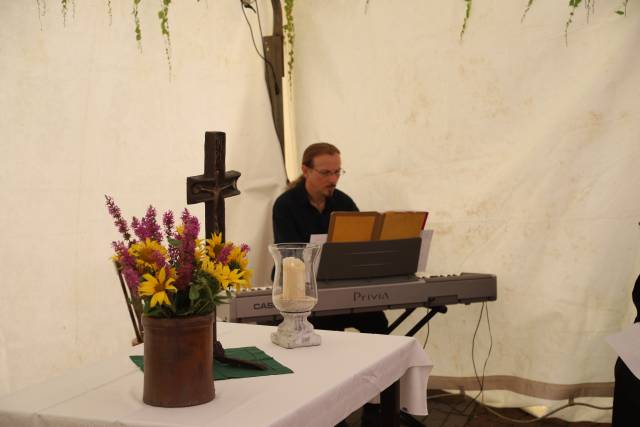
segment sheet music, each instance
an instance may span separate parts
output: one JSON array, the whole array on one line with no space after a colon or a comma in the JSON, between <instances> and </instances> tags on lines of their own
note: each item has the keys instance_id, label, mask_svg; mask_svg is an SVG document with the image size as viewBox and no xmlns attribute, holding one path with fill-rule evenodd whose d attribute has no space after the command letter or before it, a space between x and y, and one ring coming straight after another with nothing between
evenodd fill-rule
<instances>
[{"instance_id":1,"label":"sheet music","mask_svg":"<svg viewBox=\"0 0 640 427\"><path fill-rule=\"evenodd\" d=\"M616 352L635 376L640 379L640 323L635 323L630 326L615 334L608 336L605 339Z\"/></svg>"},{"instance_id":2,"label":"sheet music","mask_svg":"<svg viewBox=\"0 0 640 427\"><path fill-rule=\"evenodd\" d=\"M310 239L309 243L313 243L322 244L326 243L327 239L327 234L312 234L311 236L310 234Z\"/></svg>"}]
</instances>

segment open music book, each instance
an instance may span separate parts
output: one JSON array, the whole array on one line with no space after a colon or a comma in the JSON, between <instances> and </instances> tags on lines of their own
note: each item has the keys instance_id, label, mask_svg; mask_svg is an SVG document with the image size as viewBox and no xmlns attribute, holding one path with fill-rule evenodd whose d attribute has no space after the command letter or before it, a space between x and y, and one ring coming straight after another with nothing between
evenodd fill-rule
<instances>
[{"instance_id":1,"label":"open music book","mask_svg":"<svg viewBox=\"0 0 640 427\"><path fill-rule=\"evenodd\" d=\"M327 242L357 242L381 240L391 240L413 238L419 237L426 223L428 212L424 211L390 211L382 213L376 212L347 212L337 211L331 213Z\"/></svg>"}]
</instances>

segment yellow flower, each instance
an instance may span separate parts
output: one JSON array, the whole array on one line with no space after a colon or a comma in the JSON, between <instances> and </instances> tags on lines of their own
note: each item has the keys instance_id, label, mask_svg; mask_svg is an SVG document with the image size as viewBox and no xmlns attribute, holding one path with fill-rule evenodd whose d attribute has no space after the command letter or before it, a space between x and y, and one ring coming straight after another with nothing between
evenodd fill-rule
<instances>
[{"instance_id":1,"label":"yellow flower","mask_svg":"<svg viewBox=\"0 0 640 427\"><path fill-rule=\"evenodd\" d=\"M243 271L243 278L246 282L246 284L242 287L247 287L247 288L251 287L251 279L253 275L253 273L252 269L248 269L244 268Z\"/></svg>"},{"instance_id":2,"label":"yellow flower","mask_svg":"<svg viewBox=\"0 0 640 427\"><path fill-rule=\"evenodd\" d=\"M215 275L215 271L216 263L207 257L205 257L202 262L201 269L210 275L214 277L216 277Z\"/></svg>"},{"instance_id":3,"label":"yellow flower","mask_svg":"<svg viewBox=\"0 0 640 427\"><path fill-rule=\"evenodd\" d=\"M229 267L220 263L215 263L215 267L213 273L214 276L218 281L223 288L228 289L230 282L229 277L230 271Z\"/></svg>"},{"instance_id":4,"label":"yellow flower","mask_svg":"<svg viewBox=\"0 0 640 427\"><path fill-rule=\"evenodd\" d=\"M248 281L244 278L246 272L238 269L233 269L235 270L230 271L228 275L228 279L230 283L236 285L240 287L248 287L249 285ZM227 265L225 267L228 269Z\"/></svg>"},{"instance_id":5,"label":"yellow flower","mask_svg":"<svg viewBox=\"0 0 640 427\"><path fill-rule=\"evenodd\" d=\"M129 248L129 253L135 258L137 269L141 272L148 268L154 270L159 267L156 262L159 252L166 261L167 257L167 250L161 244L154 240L148 238L143 242L136 243Z\"/></svg>"},{"instance_id":6,"label":"yellow flower","mask_svg":"<svg viewBox=\"0 0 640 427\"><path fill-rule=\"evenodd\" d=\"M245 264L245 267L248 262L245 257L245 253L242 251L240 247L235 246L231 251L229 254L228 258L228 262L236 262L240 265L242 266L243 260Z\"/></svg>"},{"instance_id":7,"label":"yellow flower","mask_svg":"<svg viewBox=\"0 0 640 427\"><path fill-rule=\"evenodd\" d=\"M206 246L207 254L213 259L217 258L217 252L221 249L222 245L222 233L212 233L212 238L206 240Z\"/></svg>"},{"instance_id":8,"label":"yellow flower","mask_svg":"<svg viewBox=\"0 0 640 427\"><path fill-rule=\"evenodd\" d=\"M222 234L220 233L212 233L212 237L211 239L207 239L207 243L212 246L214 247L222 244Z\"/></svg>"},{"instance_id":9,"label":"yellow flower","mask_svg":"<svg viewBox=\"0 0 640 427\"><path fill-rule=\"evenodd\" d=\"M205 245L203 245L203 241L200 239L196 239L195 242L195 246L194 257L197 262L204 262L207 257L207 250Z\"/></svg>"},{"instance_id":10,"label":"yellow flower","mask_svg":"<svg viewBox=\"0 0 640 427\"><path fill-rule=\"evenodd\" d=\"M231 270L228 265L225 265L208 259L203 262L202 269L216 279L222 288L228 289L230 285L237 285L241 287L249 287L248 281L244 277L246 273L237 269Z\"/></svg>"},{"instance_id":11,"label":"yellow flower","mask_svg":"<svg viewBox=\"0 0 640 427\"><path fill-rule=\"evenodd\" d=\"M249 261L246 256L246 252L242 251L241 247L234 246L230 253L228 257L228 264L234 263L238 266L241 273L241 280L237 282L232 281L230 282L235 283L243 287L250 287L250 280L252 276L252 270L248 269L248 265Z\"/></svg>"},{"instance_id":12,"label":"yellow flower","mask_svg":"<svg viewBox=\"0 0 640 427\"><path fill-rule=\"evenodd\" d=\"M142 277L146 280L139 286L139 295L143 297L148 296L152 296L150 303L151 308L155 307L159 302L162 305L171 305L167 292L177 292L177 289L171 284L176 280L171 277L167 278L164 267L157 272L155 276L147 273Z\"/></svg>"}]
</instances>

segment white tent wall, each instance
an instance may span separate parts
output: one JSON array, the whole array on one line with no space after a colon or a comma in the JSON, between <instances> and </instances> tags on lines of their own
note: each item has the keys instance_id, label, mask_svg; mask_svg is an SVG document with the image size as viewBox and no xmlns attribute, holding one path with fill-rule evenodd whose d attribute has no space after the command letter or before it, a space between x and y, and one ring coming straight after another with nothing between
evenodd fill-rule
<instances>
[{"instance_id":1,"label":"white tent wall","mask_svg":"<svg viewBox=\"0 0 640 427\"><path fill-rule=\"evenodd\" d=\"M426 274L493 273L498 277L498 302L488 303L493 346L485 370L487 389L501 388L497 376L514 376L511 387L522 379L542 382L546 386L612 382L615 355L603 338L632 322L631 288L640 268L640 197L640 103L640 10L632 0L626 18L615 14L619 1L599 1L587 20L585 9L578 8L565 43L564 30L568 15L567 2L536 0L523 23L521 17L527 2L475 0L463 42L459 38L466 2L369 0L365 1L327 0L295 3L296 44L295 48L296 136L300 154L311 142L328 141L340 146L346 173L339 186L353 196L361 210L429 210L428 227L435 230ZM435 362L432 384L475 384L471 342L482 306L454 306L431 321L427 349ZM567 403L498 391L485 393L484 400L495 405L558 405ZM489 332L484 319L475 342L476 367L480 375L489 349ZM559 414L569 419L608 420L611 411L571 410ZM611 399L579 399L610 406ZM416 337L426 339L427 327Z\"/></svg>"},{"instance_id":2,"label":"white tent wall","mask_svg":"<svg viewBox=\"0 0 640 427\"><path fill-rule=\"evenodd\" d=\"M0 1L0 197L3 207L0 211L0 271L2 275L0 301L0 395L59 374L70 367L95 362L118 349L129 345L134 335L111 260L110 242L120 238L104 205L104 194L112 194L127 218L142 216L150 203L161 213L171 208L177 215L186 206L185 177L203 173L205 131L224 131L227 135L226 167L243 173L238 183L241 195L227 200L227 239L252 246L250 261L260 284L266 279L270 266L266 246L272 238L270 209L274 198L284 189L285 175L271 116L262 60L256 55L238 1L174 2L170 13L172 74L170 78L157 16L160 3L141 2L142 52L136 47L131 2L112 2L112 24L107 9L107 2L72 1L64 28L58 0L39 1L48 8L40 23L36 1ZM188 208L200 218L204 227L204 207L198 204Z\"/></svg>"}]
</instances>

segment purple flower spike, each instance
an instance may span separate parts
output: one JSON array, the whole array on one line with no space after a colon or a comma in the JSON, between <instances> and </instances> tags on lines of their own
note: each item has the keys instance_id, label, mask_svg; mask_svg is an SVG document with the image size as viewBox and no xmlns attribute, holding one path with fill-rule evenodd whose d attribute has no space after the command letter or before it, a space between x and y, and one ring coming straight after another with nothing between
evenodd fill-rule
<instances>
[{"instance_id":1,"label":"purple flower spike","mask_svg":"<svg viewBox=\"0 0 640 427\"><path fill-rule=\"evenodd\" d=\"M160 230L160 226L157 224L156 217L156 211L154 207L150 205L148 208L144 218L143 217L142 222L145 228L145 232L149 238L159 242L162 240L162 235Z\"/></svg>"},{"instance_id":2,"label":"purple flower spike","mask_svg":"<svg viewBox=\"0 0 640 427\"><path fill-rule=\"evenodd\" d=\"M132 294L137 293L139 285L140 280L140 276L136 269L131 268L127 267L123 269L122 273L126 283L128 286Z\"/></svg>"},{"instance_id":3,"label":"purple flower spike","mask_svg":"<svg viewBox=\"0 0 640 427\"><path fill-rule=\"evenodd\" d=\"M114 200L109 196L105 195L106 203L109 213L114 219L114 223L126 242L130 242L131 236L126 220L122 217L120 208L116 205Z\"/></svg>"},{"instance_id":4,"label":"purple flower spike","mask_svg":"<svg viewBox=\"0 0 640 427\"><path fill-rule=\"evenodd\" d=\"M146 240L142 236L140 232L141 228L141 226L140 222L136 216L132 217L131 226L134 232L135 233L139 240L143 241Z\"/></svg>"},{"instance_id":5,"label":"purple flower spike","mask_svg":"<svg viewBox=\"0 0 640 427\"><path fill-rule=\"evenodd\" d=\"M250 247L246 243L242 243L244 244L241 244L241 251L246 254L250 251Z\"/></svg>"},{"instance_id":6,"label":"purple flower spike","mask_svg":"<svg viewBox=\"0 0 640 427\"><path fill-rule=\"evenodd\" d=\"M160 252L158 251L153 251L152 255L151 253L151 258L158 269L165 267L167 264L165 256Z\"/></svg>"},{"instance_id":7,"label":"purple flower spike","mask_svg":"<svg viewBox=\"0 0 640 427\"><path fill-rule=\"evenodd\" d=\"M166 211L163 215L163 223L164 227L165 235L168 238L173 238L173 234L174 232L173 228L175 223L173 213L172 211Z\"/></svg>"},{"instance_id":8,"label":"purple flower spike","mask_svg":"<svg viewBox=\"0 0 640 427\"><path fill-rule=\"evenodd\" d=\"M111 243L118 257L118 262L125 280L132 293L137 291L140 280L140 275L137 270L135 260L129 252L124 242L120 241Z\"/></svg>"},{"instance_id":9,"label":"purple flower spike","mask_svg":"<svg viewBox=\"0 0 640 427\"><path fill-rule=\"evenodd\" d=\"M133 217L131 225L137 237L142 241L146 240L148 238L158 242L162 241L162 235L159 226L156 221L156 212L154 206L149 206L145 215L140 221L135 217Z\"/></svg>"},{"instance_id":10,"label":"purple flower spike","mask_svg":"<svg viewBox=\"0 0 640 427\"><path fill-rule=\"evenodd\" d=\"M179 263L178 276L175 285L178 289L182 289L186 288L192 279L195 262L195 242L199 233L199 223L197 218L193 216L192 217L186 208L182 213L181 217L184 227L181 238L182 243L179 248L178 257L178 265Z\"/></svg>"},{"instance_id":11,"label":"purple flower spike","mask_svg":"<svg viewBox=\"0 0 640 427\"><path fill-rule=\"evenodd\" d=\"M229 244L223 247L220 251L219 255L218 256L218 261L223 264L227 264L229 255L230 255L232 248L233 250L233 245Z\"/></svg>"}]
</instances>

